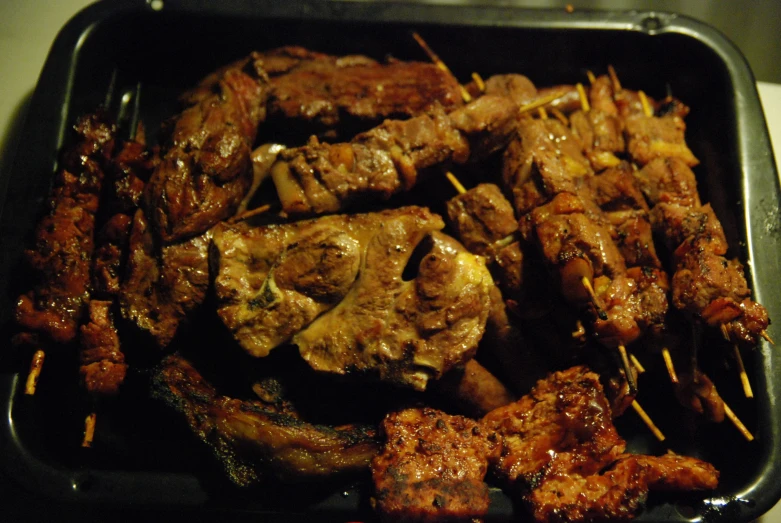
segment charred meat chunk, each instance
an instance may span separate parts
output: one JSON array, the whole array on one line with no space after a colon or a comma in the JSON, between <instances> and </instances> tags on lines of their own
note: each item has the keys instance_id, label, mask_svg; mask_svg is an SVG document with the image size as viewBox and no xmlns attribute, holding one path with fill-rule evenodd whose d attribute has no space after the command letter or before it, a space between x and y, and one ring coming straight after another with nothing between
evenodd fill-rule
<instances>
[{"instance_id":1,"label":"charred meat chunk","mask_svg":"<svg viewBox=\"0 0 781 523\"><path fill-rule=\"evenodd\" d=\"M496 453L497 446L487 438L479 423L463 416L453 416L431 408L405 410L388 414L381 425L386 442L382 452L373 459L371 467L375 490L373 505L384 520L418 522L463 521L486 516L489 504L489 490L484 480L488 467L488 457Z\"/></svg>"},{"instance_id":2,"label":"charred meat chunk","mask_svg":"<svg viewBox=\"0 0 781 523\"><path fill-rule=\"evenodd\" d=\"M357 425L333 427L308 423L284 411L279 412L266 402L234 399L219 395L189 362L176 354L164 359L153 379L154 394L180 414L197 437L209 446L231 480L238 485L245 486L274 478L284 481L299 481L332 478L336 475L365 471L380 448L373 429Z\"/></svg>"},{"instance_id":3,"label":"charred meat chunk","mask_svg":"<svg viewBox=\"0 0 781 523\"><path fill-rule=\"evenodd\" d=\"M120 341L111 311L113 301L106 301L92 300L89 304L89 322L80 327L80 375L84 386L88 393L97 396L109 396L117 394L126 374L127 368L124 356L120 349Z\"/></svg>"}]
</instances>

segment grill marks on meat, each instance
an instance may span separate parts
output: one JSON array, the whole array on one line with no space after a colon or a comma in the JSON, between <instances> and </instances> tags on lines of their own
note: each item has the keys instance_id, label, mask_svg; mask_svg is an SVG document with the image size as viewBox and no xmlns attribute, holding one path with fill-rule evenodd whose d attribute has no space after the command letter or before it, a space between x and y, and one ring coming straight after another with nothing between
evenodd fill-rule
<instances>
[{"instance_id":1,"label":"grill marks on meat","mask_svg":"<svg viewBox=\"0 0 781 523\"><path fill-rule=\"evenodd\" d=\"M75 339L86 302L89 298L91 254L94 248L94 230L104 172L105 163L111 154L114 145L115 129L103 113L95 113L79 119L74 128L74 143L65 152L61 160L62 168L55 180L51 196L47 202L47 212L38 223L34 235L34 246L24 253L35 274L36 283L33 289L18 298L14 319L24 331L17 337L17 341L66 343Z\"/></svg>"},{"instance_id":2,"label":"grill marks on meat","mask_svg":"<svg viewBox=\"0 0 781 523\"><path fill-rule=\"evenodd\" d=\"M146 187L144 198L144 208L160 239L167 243L188 238L203 233L218 222L231 216L236 210L252 183L250 148L255 138L258 125L264 117L267 94L267 76L251 59L244 67L230 67L218 73L214 82L188 99L193 103L175 118L160 162Z\"/></svg>"},{"instance_id":3,"label":"grill marks on meat","mask_svg":"<svg viewBox=\"0 0 781 523\"><path fill-rule=\"evenodd\" d=\"M381 426L386 439L384 450L372 460L371 468L375 489L373 504L384 520L429 522L444 521L460 521L484 517L487 513L490 500L488 487L483 481L488 468L487 456L495 454L497 448L485 435L479 423L461 416L454 416L429 408L405 410L387 415Z\"/></svg>"},{"instance_id":4,"label":"grill marks on meat","mask_svg":"<svg viewBox=\"0 0 781 523\"><path fill-rule=\"evenodd\" d=\"M154 378L155 396L162 400L184 417L189 427L199 439L210 447L232 481L238 485L244 486L275 477L285 481L295 481L332 478L337 475L364 472L380 448L372 429L355 425L332 427L307 423L286 412L278 412L265 402L233 399L219 395L187 361L177 355L166 357Z\"/></svg>"},{"instance_id":5,"label":"grill marks on meat","mask_svg":"<svg viewBox=\"0 0 781 523\"><path fill-rule=\"evenodd\" d=\"M322 214L343 210L358 198L385 199L396 193L414 187L421 170L448 162L463 163L470 157L470 149L474 155L490 153L506 141L514 130L515 103L504 97L486 96L447 115L439 106L426 113L405 121L389 120L369 131L359 134L348 143L328 144L313 140L306 146L283 151L278 162L272 168L272 176L284 211L290 215Z\"/></svg>"},{"instance_id":6,"label":"grill marks on meat","mask_svg":"<svg viewBox=\"0 0 781 523\"><path fill-rule=\"evenodd\" d=\"M679 491L712 489L717 486L718 473L712 465L699 460L670 454L660 457L624 454L625 442L613 428L610 409L597 375L580 366L552 374L538 383L531 393L514 404L497 409L483 419L484 429L498 435L501 451L490 461L498 475L520 495L530 509L536 522L612 521L632 519L643 505L649 490L674 490Z\"/></svg>"},{"instance_id":7,"label":"grill marks on meat","mask_svg":"<svg viewBox=\"0 0 781 523\"><path fill-rule=\"evenodd\" d=\"M250 228L243 225L232 226L220 225L215 230L214 244L218 267L215 282L219 315L244 349L254 356L265 356L275 347L287 341L316 318L342 301L354 285L360 271L380 271L388 267L399 268L400 275L417 244L428 234L443 227L441 219L422 208L409 207L369 214L329 216L285 225Z\"/></svg>"},{"instance_id":8,"label":"grill marks on meat","mask_svg":"<svg viewBox=\"0 0 781 523\"><path fill-rule=\"evenodd\" d=\"M381 379L422 390L431 378L439 378L443 373L473 357L484 331L490 304L490 292L493 282L482 258L467 252L454 240L439 233L431 233L431 246L419 263L417 276L408 282L404 280L403 273L412 253L407 231L386 227L388 236L376 236L367 247L357 281L339 304L293 338L304 359L316 370L340 374L357 373L379 374Z\"/></svg>"},{"instance_id":9,"label":"grill marks on meat","mask_svg":"<svg viewBox=\"0 0 781 523\"><path fill-rule=\"evenodd\" d=\"M269 117L278 115L288 120L313 121L319 128L335 128L345 116L369 120L414 116L429 109L437 103L448 109L461 105L461 97L457 81L431 63L391 61L385 65L363 56L336 57L308 52L295 48L284 48L273 52L274 56L266 55L261 63L265 67L267 61L279 60L284 55L301 57L297 65L285 74L273 77L270 83L271 91L268 106Z\"/></svg>"}]
</instances>

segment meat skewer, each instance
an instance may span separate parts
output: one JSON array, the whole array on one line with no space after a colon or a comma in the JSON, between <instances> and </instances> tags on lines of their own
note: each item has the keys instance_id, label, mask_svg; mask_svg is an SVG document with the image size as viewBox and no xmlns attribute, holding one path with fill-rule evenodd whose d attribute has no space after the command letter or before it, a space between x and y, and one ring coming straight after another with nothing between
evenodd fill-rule
<instances>
[{"instance_id":1,"label":"meat skewer","mask_svg":"<svg viewBox=\"0 0 781 523\"><path fill-rule=\"evenodd\" d=\"M498 204L491 205L488 203L492 198L496 200L504 200L498 189L494 194L479 186L471 190L476 194L470 194L450 171L445 174L460 195L448 202L448 213L450 221L457 230L463 242L477 254L491 253L491 248L484 248L483 245L490 245L491 241L504 236L509 231L500 227L502 206ZM657 438L661 441L665 439L664 435L653 422L637 401L633 399L631 404L633 408ZM625 361L625 369L634 379L634 374L628 361ZM463 202L467 197L477 201L472 206ZM511 211L511 205L505 199L507 209ZM622 352L622 357L627 358L625 348ZM475 239L481 235L486 238L479 240ZM481 226L467 225L471 223L481 224ZM484 193L481 197L477 195L477 191ZM643 369L639 362L636 368ZM463 237L468 234L467 241ZM589 281L584 277L585 282ZM456 203L461 200L461 204Z\"/></svg>"},{"instance_id":2,"label":"meat skewer","mask_svg":"<svg viewBox=\"0 0 781 523\"><path fill-rule=\"evenodd\" d=\"M432 62L443 71L455 79L455 76L447 66L429 46L421 36L417 32L413 32L412 36L429 57ZM469 103L472 99L471 95L468 92L462 85L459 85L463 100L465 103Z\"/></svg>"},{"instance_id":3,"label":"meat skewer","mask_svg":"<svg viewBox=\"0 0 781 523\"><path fill-rule=\"evenodd\" d=\"M15 319L22 331L14 336L15 343L37 347L24 393L33 394L44 359L44 353L52 345L69 343L75 339L84 309L89 300L90 282L90 258L94 248L94 235L95 221L104 174L104 165L114 146L115 127L101 111L80 118L74 127L75 141L64 153L61 160L61 169L56 178L48 204L48 212L36 226L34 247L25 253L30 265L36 272L36 283L32 290L20 296L15 309Z\"/></svg>"}]
</instances>

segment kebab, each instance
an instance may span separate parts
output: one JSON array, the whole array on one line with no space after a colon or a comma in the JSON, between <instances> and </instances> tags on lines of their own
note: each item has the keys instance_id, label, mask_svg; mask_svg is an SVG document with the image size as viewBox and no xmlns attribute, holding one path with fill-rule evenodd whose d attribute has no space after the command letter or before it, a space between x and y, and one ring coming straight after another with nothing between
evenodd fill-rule
<instances>
[{"instance_id":1,"label":"kebab","mask_svg":"<svg viewBox=\"0 0 781 523\"><path fill-rule=\"evenodd\" d=\"M56 178L47 206L47 214L40 219L34 234L34 247L25 252L29 266L34 270L36 283L31 290L20 296L16 304L14 318L22 331L14 336L14 343L36 347L25 390L25 394L34 394L45 352L54 346L69 343L76 339L80 322L90 296L90 261L94 246L95 217L98 210L105 165L113 149L116 129L103 112L80 117L74 128L73 143L65 151L61 159L61 168Z\"/></svg>"}]
</instances>

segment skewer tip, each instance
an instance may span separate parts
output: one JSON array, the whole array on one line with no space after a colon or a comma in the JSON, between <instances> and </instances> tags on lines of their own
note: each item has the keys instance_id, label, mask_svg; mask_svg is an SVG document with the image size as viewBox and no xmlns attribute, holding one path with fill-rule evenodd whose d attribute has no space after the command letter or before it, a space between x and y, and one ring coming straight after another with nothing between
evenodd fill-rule
<instances>
[{"instance_id":1,"label":"skewer tip","mask_svg":"<svg viewBox=\"0 0 781 523\"><path fill-rule=\"evenodd\" d=\"M636 400L632 404L633 408L640 417L659 441L663 441L666 439L664 435L647 414Z\"/></svg>"},{"instance_id":2,"label":"skewer tip","mask_svg":"<svg viewBox=\"0 0 781 523\"><path fill-rule=\"evenodd\" d=\"M723 402L725 414L744 437L749 442L754 440L754 437L751 433L740 420L726 403L727 402Z\"/></svg>"},{"instance_id":3,"label":"skewer tip","mask_svg":"<svg viewBox=\"0 0 781 523\"><path fill-rule=\"evenodd\" d=\"M621 359L624 372L626 376L630 391L633 395L637 393L637 385L632 367L629 360L628 355L626 348L623 344L619 344L618 348Z\"/></svg>"},{"instance_id":4,"label":"skewer tip","mask_svg":"<svg viewBox=\"0 0 781 523\"><path fill-rule=\"evenodd\" d=\"M737 363L740 377L745 397L750 399L754 397L752 388L747 374L745 368L740 351L738 345L733 345L734 352L734 356Z\"/></svg>"},{"instance_id":5,"label":"skewer tip","mask_svg":"<svg viewBox=\"0 0 781 523\"><path fill-rule=\"evenodd\" d=\"M774 345L775 345L774 341L773 340L764 329L760 332L760 336L771 344Z\"/></svg>"},{"instance_id":6,"label":"skewer tip","mask_svg":"<svg viewBox=\"0 0 781 523\"><path fill-rule=\"evenodd\" d=\"M676 385L679 383L679 379L675 370L671 355L669 349L665 347L662 350L662 354L671 382Z\"/></svg>"},{"instance_id":7,"label":"skewer tip","mask_svg":"<svg viewBox=\"0 0 781 523\"><path fill-rule=\"evenodd\" d=\"M85 428L83 440L81 446L85 448L91 448L94 438L94 434L96 421L96 413L92 412L85 419Z\"/></svg>"},{"instance_id":8,"label":"skewer tip","mask_svg":"<svg viewBox=\"0 0 781 523\"><path fill-rule=\"evenodd\" d=\"M28 375L24 391L26 395L33 395L35 394L38 381L45 357L45 352L40 349L35 351L32 358Z\"/></svg>"},{"instance_id":9,"label":"skewer tip","mask_svg":"<svg viewBox=\"0 0 781 523\"><path fill-rule=\"evenodd\" d=\"M459 194L465 194L467 191L457 178L452 172L449 171L444 174L450 182L452 184Z\"/></svg>"}]
</instances>

